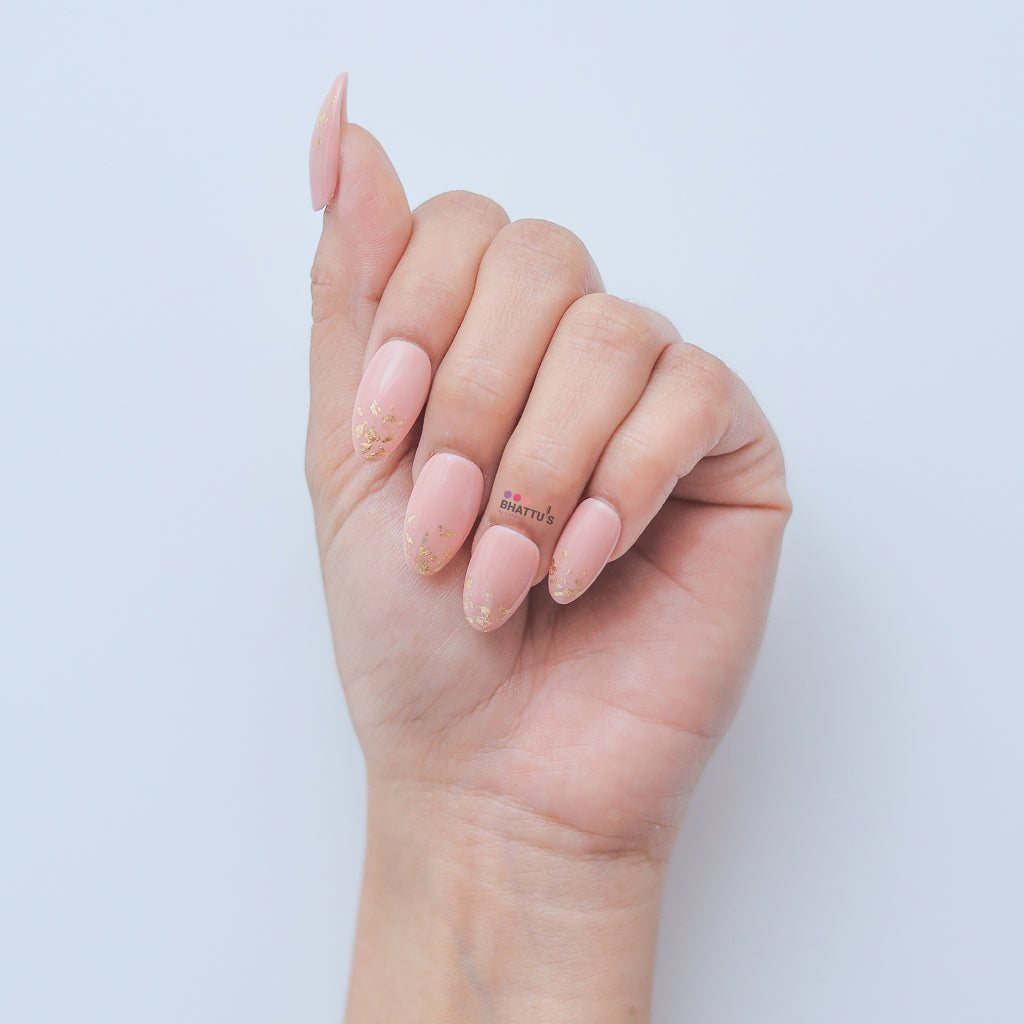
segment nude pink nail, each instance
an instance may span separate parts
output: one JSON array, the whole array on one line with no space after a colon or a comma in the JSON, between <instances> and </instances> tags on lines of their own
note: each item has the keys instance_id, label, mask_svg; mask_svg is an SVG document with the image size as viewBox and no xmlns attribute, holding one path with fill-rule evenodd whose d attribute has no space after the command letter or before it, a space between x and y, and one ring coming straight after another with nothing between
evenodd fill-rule
<instances>
[{"instance_id":1,"label":"nude pink nail","mask_svg":"<svg viewBox=\"0 0 1024 1024\"><path fill-rule=\"evenodd\" d=\"M473 627L482 632L494 630L503 625L519 606L531 588L540 560L539 549L530 539L508 527L497 525L488 528L479 539L471 559L464 587L463 601L466 618Z\"/></svg>"},{"instance_id":2,"label":"nude pink nail","mask_svg":"<svg viewBox=\"0 0 1024 1024\"><path fill-rule=\"evenodd\" d=\"M340 143L341 125L347 120L346 103L348 73L343 71L334 81L319 112L312 135L309 161L310 181L313 209L319 210L327 206L333 199L338 186L340 167Z\"/></svg>"},{"instance_id":3,"label":"nude pink nail","mask_svg":"<svg viewBox=\"0 0 1024 1024\"><path fill-rule=\"evenodd\" d=\"M438 453L431 457L423 467L411 493L405 516L404 539L405 556L409 565L423 575L432 575L447 565L466 539L478 515L483 488L483 474L477 465L464 457L448 453Z\"/></svg>"},{"instance_id":4,"label":"nude pink nail","mask_svg":"<svg viewBox=\"0 0 1024 1024\"><path fill-rule=\"evenodd\" d=\"M416 345L400 339L393 339L383 344L372 357L358 388L352 422L353 442L356 452L369 461L384 458L396 448L414 424L426 400L431 381L431 363L426 353Z\"/></svg>"},{"instance_id":5,"label":"nude pink nail","mask_svg":"<svg viewBox=\"0 0 1024 1024\"><path fill-rule=\"evenodd\" d=\"M606 564L618 540L621 530L620 516L612 507L600 499L588 498L577 507L559 538L549 570L549 591L556 602L566 604L578 598L594 581Z\"/></svg>"}]
</instances>

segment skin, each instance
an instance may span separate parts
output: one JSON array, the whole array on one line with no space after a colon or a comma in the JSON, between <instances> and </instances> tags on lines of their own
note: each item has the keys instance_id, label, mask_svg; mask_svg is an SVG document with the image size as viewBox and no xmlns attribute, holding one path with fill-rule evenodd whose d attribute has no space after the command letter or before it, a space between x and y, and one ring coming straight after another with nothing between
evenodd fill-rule
<instances>
[{"instance_id":1,"label":"skin","mask_svg":"<svg viewBox=\"0 0 1024 1024\"><path fill-rule=\"evenodd\" d=\"M410 211L398 177L377 141L358 126L344 125L339 192L327 210L312 273L311 406L306 461L338 669L368 769L367 855L347 1021L631 1021L647 1019L661 889L673 839L703 767L736 711L760 644L789 506L779 442L747 389L722 362L681 340L671 324L654 312L606 295L587 249L569 231L544 221L509 221L500 205L467 192L445 193ZM428 457L442 449L477 461L485 480L478 536L497 515L491 485L510 473L566 516L587 495L604 497L620 512L624 527L610 564L579 601L559 607L540 584L500 630L479 634L465 620L461 601L470 543L437 576L417 577L402 559L402 521L412 484ZM431 357L434 379L422 421L389 458L367 463L352 448L350 428L355 392L372 352L391 336L419 343ZM522 528L542 549L537 582L544 581L559 528L530 523Z\"/></svg>"}]
</instances>

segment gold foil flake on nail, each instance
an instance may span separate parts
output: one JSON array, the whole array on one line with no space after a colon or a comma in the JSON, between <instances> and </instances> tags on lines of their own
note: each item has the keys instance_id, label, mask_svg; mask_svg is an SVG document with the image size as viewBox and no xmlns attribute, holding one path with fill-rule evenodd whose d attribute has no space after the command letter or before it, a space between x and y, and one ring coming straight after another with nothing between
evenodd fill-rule
<instances>
[{"instance_id":1,"label":"gold foil flake on nail","mask_svg":"<svg viewBox=\"0 0 1024 1024\"><path fill-rule=\"evenodd\" d=\"M499 623L492 623L491 618L492 612L490 607L486 605L475 606L472 590L473 582L471 578L467 576L463 602L464 614L469 621L482 629L489 629L492 625L496 625Z\"/></svg>"},{"instance_id":2,"label":"gold foil flake on nail","mask_svg":"<svg viewBox=\"0 0 1024 1024\"><path fill-rule=\"evenodd\" d=\"M428 535L424 534L420 542L414 562L416 570L422 575L431 575L435 570L433 563L437 561L436 557L427 544Z\"/></svg>"},{"instance_id":3,"label":"gold foil flake on nail","mask_svg":"<svg viewBox=\"0 0 1024 1024\"><path fill-rule=\"evenodd\" d=\"M321 110L315 127L321 127L327 124L329 120L329 112L326 104ZM318 144L319 146L319 139Z\"/></svg>"},{"instance_id":4,"label":"gold foil flake on nail","mask_svg":"<svg viewBox=\"0 0 1024 1024\"><path fill-rule=\"evenodd\" d=\"M488 591L484 595L484 600L488 603L477 605L474 599L472 577L466 577L466 587L462 596L462 609L471 623L483 630L493 630L502 625L511 613L511 609L506 608L504 604L494 605L494 595Z\"/></svg>"},{"instance_id":5,"label":"gold foil flake on nail","mask_svg":"<svg viewBox=\"0 0 1024 1024\"><path fill-rule=\"evenodd\" d=\"M550 577L551 594L555 598L563 598L568 601L575 599L585 588L583 578L589 574L587 569L575 571L568 567L563 567L564 573L560 580L553 562ZM563 552L562 559L566 559L566 552ZM574 585L568 585L571 578Z\"/></svg>"},{"instance_id":6,"label":"gold foil flake on nail","mask_svg":"<svg viewBox=\"0 0 1024 1024\"><path fill-rule=\"evenodd\" d=\"M370 406L370 411L371 415L375 416L379 416L381 411L381 407L376 399L372 399Z\"/></svg>"},{"instance_id":7,"label":"gold foil flake on nail","mask_svg":"<svg viewBox=\"0 0 1024 1024\"><path fill-rule=\"evenodd\" d=\"M445 528L442 523L437 525L438 532L441 537L454 537L454 531Z\"/></svg>"},{"instance_id":8,"label":"gold foil flake on nail","mask_svg":"<svg viewBox=\"0 0 1024 1024\"><path fill-rule=\"evenodd\" d=\"M501 605L497 605L496 614L492 608L488 606L481 606L478 614L472 617L472 621L483 629L487 630L494 629L501 626L507 618L510 613L508 609Z\"/></svg>"},{"instance_id":9,"label":"gold foil flake on nail","mask_svg":"<svg viewBox=\"0 0 1024 1024\"><path fill-rule=\"evenodd\" d=\"M356 412L359 417L360 415L360 417L364 415L361 407L357 406L356 408Z\"/></svg>"},{"instance_id":10,"label":"gold foil flake on nail","mask_svg":"<svg viewBox=\"0 0 1024 1024\"><path fill-rule=\"evenodd\" d=\"M429 545L429 531L424 533L418 547L414 561L417 571L424 575L432 575L444 567L453 556L454 552L451 545L446 545L439 555ZM442 537L448 537L455 536L453 532L439 525L438 530ZM406 538L411 550L415 546L415 542L407 532Z\"/></svg>"},{"instance_id":11,"label":"gold foil flake on nail","mask_svg":"<svg viewBox=\"0 0 1024 1024\"><path fill-rule=\"evenodd\" d=\"M463 601L464 614L470 622L483 630L490 630L501 626L510 613L509 609L499 603L495 609L493 605L493 595L489 592L485 592L485 599L488 603L477 606L474 600L472 577L467 577L465 587Z\"/></svg>"},{"instance_id":12,"label":"gold foil flake on nail","mask_svg":"<svg viewBox=\"0 0 1024 1024\"><path fill-rule=\"evenodd\" d=\"M364 458L371 460L378 459L387 455L389 450L385 446L397 439L394 435L380 437L373 426L365 423L357 426L357 437L362 437L360 448ZM377 449L373 450L374 444L378 445ZM359 426L363 428L362 432L359 431Z\"/></svg>"},{"instance_id":13,"label":"gold foil flake on nail","mask_svg":"<svg viewBox=\"0 0 1024 1024\"><path fill-rule=\"evenodd\" d=\"M361 438L363 435L365 423L359 423L356 427L354 432L356 438Z\"/></svg>"}]
</instances>

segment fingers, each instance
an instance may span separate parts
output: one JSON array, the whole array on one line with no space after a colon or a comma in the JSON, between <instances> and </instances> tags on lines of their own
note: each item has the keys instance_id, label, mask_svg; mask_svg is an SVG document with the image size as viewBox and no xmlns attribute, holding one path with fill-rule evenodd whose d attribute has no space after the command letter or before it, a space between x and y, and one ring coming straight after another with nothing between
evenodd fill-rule
<instances>
[{"instance_id":1,"label":"fingers","mask_svg":"<svg viewBox=\"0 0 1024 1024\"><path fill-rule=\"evenodd\" d=\"M406 559L418 572L429 575L443 568L465 540L478 515L486 481L492 481L515 422L523 408L553 335L565 311L581 296L601 286L594 263L580 241L567 230L543 221L518 221L499 230L483 256L464 318L434 377L413 469L415 483L406 514L404 536ZM462 500L470 490L478 503Z\"/></svg>"},{"instance_id":2,"label":"fingers","mask_svg":"<svg viewBox=\"0 0 1024 1024\"><path fill-rule=\"evenodd\" d=\"M485 632L505 623L546 570L550 596L561 605L578 599L594 582L608 562L631 549L671 495L703 503L782 509L787 504L777 443L766 420L747 389L720 360L681 340L671 323L654 312L605 295L590 295L576 302L561 320L538 374L525 409L506 446L482 518L464 586L464 612L472 625Z\"/></svg>"},{"instance_id":3,"label":"fingers","mask_svg":"<svg viewBox=\"0 0 1024 1024\"><path fill-rule=\"evenodd\" d=\"M414 477L431 455L440 450L455 451L479 465L488 479L492 479L508 435L526 400L535 375L563 313L579 298L602 287L593 259L578 238L565 228L544 221L521 220L507 226L494 238L481 263L470 304L459 330L437 373L426 410L422 435L414 462Z\"/></svg>"},{"instance_id":4,"label":"fingers","mask_svg":"<svg viewBox=\"0 0 1024 1024\"><path fill-rule=\"evenodd\" d=\"M347 95L348 73L344 72L337 76L330 88L317 116L310 144L309 163L311 194L314 211L322 209L329 204L335 195L340 167L340 137L341 127L347 120Z\"/></svg>"},{"instance_id":5,"label":"fingers","mask_svg":"<svg viewBox=\"0 0 1024 1024\"><path fill-rule=\"evenodd\" d=\"M743 383L721 360L677 337L661 351L643 395L608 440L587 487L588 496L607 502L617 510L623 528L608 556L609 562L628 551L671 495L707 504L779 507L786 502L781 470L781 456L766 418ZM551 571L552 588L570 577L574 561L584 561L582 554L574 559L574 545L566 543L561 537ZM714 465L719 486L711 489L696 478L707 465ZM580 594L593 580L601 565L581 580ZM578 588L574 576L569 589Z\"/></svg>"},{"instance_id":6,"label":"fingers","mask_svg":"<svg viewBox=\"0 0 1024 1024\"><path fill-rule=\"evenodd\" d=\"M314 203L327 203L312 275L311 407L306 469L314 499L337 468L379 463L386 474L425 407L412 465L414 484L402 527L406 559L425 576L443 569L479 523L463 589L466 617L478 630L491 630L507 621L546 573L551 597L561 604L578 599L609 562L628 551L670 498L709 503L785 507L787 500L775 437L749 392L719 360L681 341L672 324L654 312L606 295L591 256L572 232L544 221L509 221L501 206L467 192L445 193L410 211L399 178L375 138L345 120L345 77L333 84L313 132L310 167Z\"/></svg>"},{"instance_id":7,"label":"fingers","mask_svg":"<svg viewBox=\"0 0 1024 1024\"><path fill-rule=\"evenodd\" d=\"M430 199L414 212L411 238L386 287L377 308L366 351L367 366L356 396L352 424L354 445L363 458L380 460L395 450L413 426L427 398L433 372L446 353L469 307L480 262L492 240L509 219L496 202L467 192L451 192Z\"/></svg>"},{"instance_id":8,"label":"fingers","mask_svg":"<svg viewBox=\"0 0 1024 1024\"><path fill-rule=\"evenodd\" d=\"M360 338L343 338L343 342L357 343L361 355L377 305L409 239L412 229L412 216L401 184L389 159L376 139L362 128L345 121L345 75L337 80L318 118L311 147L310 170L314 202L328 201L312 271L313 315L314 325L327 324L349 327L357 324L366 329ZM332 102L331 96L340 89L338 97ZM330 348L337 348L334 337ZM324 331L314 341L324 338Z\"/></svg>"},{"instance_id":9,"label":"fingers","mask_svg":"<svg viewBox=\"0 0 1024 1024\"><path fill-rule=\"evenodd\" d=\"M413 221L401 183L380 144L365 130L344 121L345 81L342 75L332 88L317 120L311 145L310 171L314 202L327 201L322 231L312 269L311 398L307 454L307 477L314 497L351 451L347 441L349 406L362 370L364 349L381 296L411 236Z\"/></svg>"},{"instance_id":10,"label":"fingers","mask_svg":"<svg viewBox=\"0 0 1024 1024\"><path fill-rule=\"evenodd\" d=\"M464 596L468 616L480 628L497 628L518 605L528 590L548 572L555 546L577 504L610 437L643 394L660 352L677 337L670 324L657 314L608 295L592 294L579 299L562 317L535 380L525 410L505 446L478 533ZM574 517L573 546L588 545L588 559L605 561L618 537L619 523L615 505L592 501ZM521 550L514 574L499 566L491 566L492 551ZM569 600L570 584L562 582L551 590L557 600ZM522 545L525 538L533 550Z\"/></svg>"}]
</instances>

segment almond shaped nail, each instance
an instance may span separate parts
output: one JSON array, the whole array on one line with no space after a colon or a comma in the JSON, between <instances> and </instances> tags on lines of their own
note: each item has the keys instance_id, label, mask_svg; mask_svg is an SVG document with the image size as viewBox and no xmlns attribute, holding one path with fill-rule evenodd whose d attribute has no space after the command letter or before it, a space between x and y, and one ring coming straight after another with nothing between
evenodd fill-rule
<instances>
[{"instance_id":1,"label":"almond shaped nail","mask_svg":"<svg viewBox=\"0 0 1024 1024\"><path fill-rule=\"evenodd\" d=\"M530 589L540 561L540 551L530 539L508 527L497 525L488 528L481 536L472 555L464 587L463 602L466 618L473 627L482 632L494 630L503 625L523 601Z\"/></svg>"},{"instance_id":2,"label":"almond shaped nail","mask_svg":"<svg viewBox=\"0 0 1024 1024\"><path fill-rule=\"evenodd\" d=\"M354 449L366 460L383 459L394 450L410 430L425 403L431 382L431 363L426 353L418 346L400 339L393 339L382 345L371 359L357 391L352 424Z\"/></svg>"},{"instance_id":3,"label":"almond shaped nail","mask_svg":"<svg viewBox=\"0 0 1024 1024\"><path fill-rule=\"evenodd\" d=\"M341 126L347 119L346 106L348 73L344 71L334 80L321 107L314 127L310 146L309 165L312 203L314 211L322 209L332 201L337 190L340 170L340 144Z\"/></svg>"},{"instance_id":4,"label":"almond shaped nail","mask_svg":"<svg viewBox=\"0 0 1024 1024\"><path fill-rule=\"evenodd\" d=\"M621 521L617 512L605 502L595 498L588 498L577 507L560 536L549 568L549 591L556 602L566 604L576 599L589 588L607 563L621 533Z\"/></svg>"},{"instance_id":5,"label":"almond shaped nail","mask_svg":"<svg viewBox=\"0 0 1024 1024\"><path fill-rule=\"evenodd\" d=\"M477 465L464 457L449 453L438 453L431 457L423 467L413 488L406 512L404 528L404 550L407 563L421 575L431 575L441 570L454 556L467 537L478 515L483 489L483 474Z\"/></svg>"}]
</instances>

